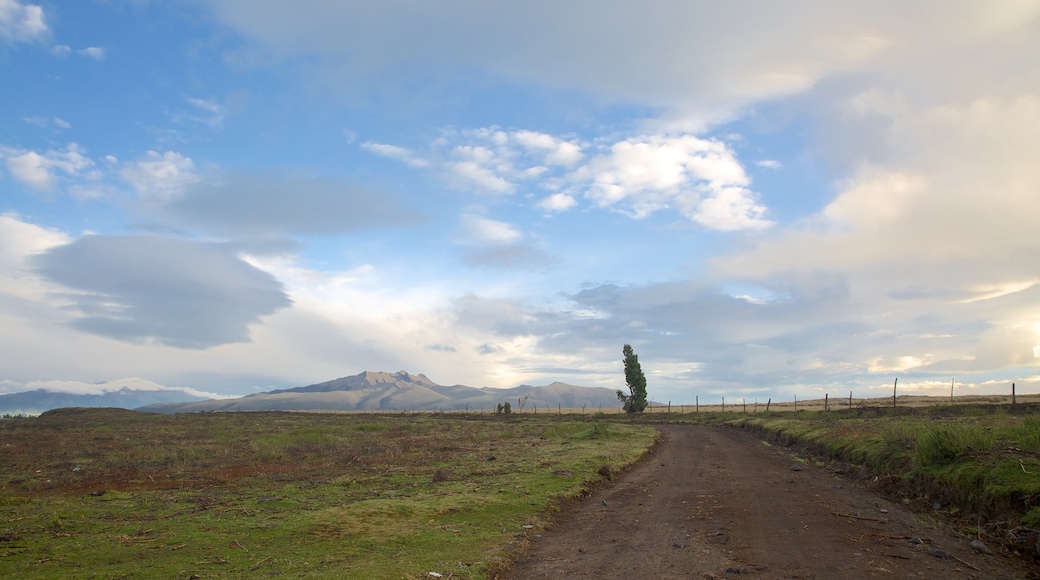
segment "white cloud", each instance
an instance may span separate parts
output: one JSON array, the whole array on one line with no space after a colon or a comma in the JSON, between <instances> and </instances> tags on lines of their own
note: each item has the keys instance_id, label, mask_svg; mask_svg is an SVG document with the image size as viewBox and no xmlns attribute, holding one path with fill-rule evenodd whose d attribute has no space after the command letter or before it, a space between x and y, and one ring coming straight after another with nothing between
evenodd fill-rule
<instances>
[{"instance_id":1,"label":"white cloud","mask_svg":"<svg viewBox=\"0 0 1040 580\"><path fill-rule=\"evenodd\" d=\"M185 100L197 110L205 114L205 116L193 115L186 115L189 119L203 124L215 129L223 128L223 124L226 114L225 108L214 102L203 99L190 97Z\"/></svg>"},{"instance_id":2,"label":"white cloud","mask_svg":"<svg viewBox=\"0 0 1040 580\"><path fill-rule=\"evenodd\" d=\"M26 305L40 301L44 295L46 286L32 270L28 262L30 257L54 247L68 243L71 239L59 230L43 227L23 221L17 214L0 214L0 314L4 310L3 306L4 298L13 298L20 301L14 308L24 316L32 313L34 309Z\"/></svg>"},{"instance_id":3,"label":"white cloud","mask_svg":"<svg viewBox=\"0 0 1040 580\"><path fill-rule=\"evenodd\" d=\"M691 217L695 221L710 229L721 231L756 230L763 230L771 227L774 223L763 218L767 209L758 202L755 195L747 189L736 187L726 187L714 192L712 196L705 199L699 203L696 210Z\"/></svg>"},{"instance_id":4,"label":"white cloud","mask_svg":"<svg viewBox=\"0 0 1040 580\"><path fill-rule=\"evenodd\" d=\"M46 23L42 7L34 4L23 4L17 0L0 0L0 40L10 43L19 42L29 42L41 40L49 34L49 29Z\"/></svg>"},{"instance_id":5,"label":"white cloud","mask_svg":"<svg viewBox=\"0 0 1040 580\"><path fill-rule=\"evenodd\" d=\"M32 381L25 383L21 390L42 390L50 392L80 395L99 395L127 390L132 391L171 391L184 392L190 395L207 398L222 398L226 396L189 388L169 387L150 381L134 377L110 381L104 381L96 383L86 383L77 381L61 380Z\"/></svg>"},{"instance_id":6,"label":"white cloud","mask_svg":"<svg viewBox=\"0 0 1040 580\"><path fill-rule=\"evenodd\" d=\"M167 201L179 195L185 187L198 182L198 177L194 172L195 167L192 159L174 151L167 151L161 154L155 151L148 151L143 159L126 164L121 171L122 177L134 187L141 198Z\"/></svg>"},{"instance_id":7,"label":"white cloud","mask_svg":"<svg viewBox=\"0 0 1040 580\"><path fill-rule=\"evenodd\" d=\"M22 120L28 123L41 128L54 128L60 130L71 128L71 124L58 117L53 117L49 118L43 117L27 117Z\"/></svg>"},{"instance_id":8,"label":"white cloud","mask_svg":"<svg viewBox=\"0 0 1040 580\"><path fill-rule=\"evenodd\" d=\"M565 211L579 204L576 199L570 195L563 193L555 193L541 200L537 205L541 208L551 212L560 212Z\"/></svg>"},{"instance_id":9,"label":"white cloud","mask_svg":"<svg viewBox=\"0 0 1040 580\"><path fill-rule=\"evenodd\" d=\"M67 45L56 45L51 48L50 52L54 56L60 58L64 58L71 54L71 48Z\"/></svg>"},{"instance_id":10,"label":"white cloud","mask_svg":"<svg viewBox=\"0 0 1040 580\"><path fill-rule=\"evenodd\" d=\"M404 162L413 167L422 168L429 167L431 163L405 148L393 145L373 142L366 142L361 144L362 148L373 153L381 156L399 160ZM348 140L352 138L348 134ZM353 138L357 138L355 133Z\"/></svg>"},{"instance_id":11,"label":"white cloud","mask_svg":"<svg viewBox=\"0 0 1040 580\"><path fill-rule=\"evenodd\" d=\"M94 180L99 178L100 174L92 170L95 166L94 162L82 154L82 150L76 143L70 143L64 151L49 150L41 154L34 151L30 151L0 147L0 157L4 158L8 170L15 179L35 189L42 191L50 191L54 189L59 171L67 177Z\"/></svg>"},{"instance_id":12,"label":"white cloud","mask_svg":"<svg viewBox=\"0 0 1040 580\"><path fill-rule=\"evenodd\" d=\"M466 214L461 218L468 237L479 242L508 243L517 241L522 237L521 233L509 224L473 214Z\"/></svg>"},{"instance_id":13,"label":"white cloud","mask_svg":"<svg viewBox=\"0 0 1040 580\"><path fill-rule=\"evenodd\" d=\"M430 165L447 169L449 181L485 192L510 195L526 184L554 192L535 204L548 211L564 211L576 205L578 195L591 200L600 207L615 209L637 219L671 206L690 219L710 229L725 231L766 229L773 223L763 217L767 210L747 186L750 180L733 151L724 142L687 135L644 135L610 143L589 145L528 130L506 131L495 126L472 130L448 131L431 144ZM377 154L399 159L416 167L414 152L393 145L366 143L363 147Z\"/></svg>"},{"instance_id":14,"label":"white cloud","mask_svg":"<svg viewBox=\"0 0 1040 580\"><path fill-rule=\"evenodd\" d=\"M726 194L727 199L732 197L728 192L734 187L745 187L750 181L733 152L725 144L718 141L701 139L691 135L670 136L664 135L651 135L627 139L613 144L608 151L596 156L568 178L580 184L585 183L585 196L603 207L622 205L634 218L642 218L653 212L672 205L691 218L704 213L694 210L698 200ZM703 224L711 227L715 220L703 220ZM732 209L740 209L731 203Z\"/></svg>"},{"instance_id":15,"label":"white cloud","mask_svg":"<svg viewBox=\"0 0 1040 580\"><path fill-rule=\"evenodd\" d=\"M755 162L755 165L771 169L779 169L783 167L782 163L778 161L774 160L761 160Z\"/></svg>"},{"instance_id":16,"label":"white cloud","mask_svg":"<svg viewBox=\"0 0 1040 580\"><path fill-rule=\"evenodd\" d=\"M104 60L106 56L106 52L104 48L98 47L88 47L83 49L80 49L76 52L80 55L86 57L99 61Z\"/></svg>"}]
</instances>

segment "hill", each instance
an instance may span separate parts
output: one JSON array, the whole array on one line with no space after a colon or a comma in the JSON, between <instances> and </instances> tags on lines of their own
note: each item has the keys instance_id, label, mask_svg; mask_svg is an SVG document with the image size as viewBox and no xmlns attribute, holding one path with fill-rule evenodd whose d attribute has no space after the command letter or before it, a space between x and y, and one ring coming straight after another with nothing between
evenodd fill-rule
<instances>
[{"instance_id":1,"label":"hill","mask_svg":"<svg viewBox=\"0 0 1040 580\"><path fill-rule=\"evenodd\" d=\"M134 378L94 384L65 382L21 392L0 395L0 414L19 415L37 415L53 409L71 407L112 407L128 409L159 403L195 401L207 400L206 394L190 390L163 386L139 379Z\"/></svg>"},{"instance_id":2,"label":"hill","mask_svg":"<svg viewBox=\"0 0 1040 580\"><path fill-rule=\"evenodd\" d=\"M412 375L404 371L393 373L365 371L360 374L302 387L258 393L239 398L179 403L160 403L139 407L139 411L163 413L175 413L209 411L329 410L371 410L392 411L415 410L492 410L500 403L510 402L514 409L524 408L566 408L615 409L619 404L614 390L604 388L576 386L558 382L543 386L523 385L507 389L477 388L461 385L445 386L437 384L424 375Z\"/></svg>"}]
</instances>

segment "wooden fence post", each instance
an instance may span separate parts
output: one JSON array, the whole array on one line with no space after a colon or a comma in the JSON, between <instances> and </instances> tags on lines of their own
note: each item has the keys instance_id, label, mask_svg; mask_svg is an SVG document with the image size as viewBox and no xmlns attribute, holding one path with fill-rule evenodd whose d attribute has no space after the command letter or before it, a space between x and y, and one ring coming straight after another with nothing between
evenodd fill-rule
<instances>
[{"instance_id":1,"label":"wooden fence post","mask_svg":"<svg viewBox=\"0 0 1040 580\"><path fill-rule=\"evenodd\" d=\"M828 400L829 394L826 394L825 392L825 411L828 411Z\"/></svg>"},{"instance_id":2,"label":"wooden fence post","mask_svg":"<svg viewBox=\"0 0 1040 580\"><path fill-rule=\"evenodd\" d=\"M898 378L895 378L894 384L893 387L893 403L892 405L894 409L896 406L896 393L898 381Z\"/></svg>"},{"instance_id":3,"label":"wooden fence post","mask_svg":"<svg viewBox=\"0 0 1040 580\"><path fill-rule=\"evenodd\" d=\"M771 403L771 399L770 397L767 401L766 411L767 413L769 412L769 408Z\"/></svg>"}]
</instances>

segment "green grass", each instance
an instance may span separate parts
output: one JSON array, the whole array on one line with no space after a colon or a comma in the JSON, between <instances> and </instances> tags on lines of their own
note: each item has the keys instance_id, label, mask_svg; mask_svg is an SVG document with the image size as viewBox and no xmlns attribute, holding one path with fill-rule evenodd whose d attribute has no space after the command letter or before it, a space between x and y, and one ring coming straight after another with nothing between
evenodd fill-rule
<instances>
[{"instance_id":1,"label":"green grass","mask_svg":"<svg viewBox=\"0 0 1040 580\"><path fill-rule=\"evenodd\" d=\"M106 578L239 578L272 574L293 578L421 578L431 571L455 578L484 578L522 547L527 536L546 526L558 501L583 494L604 466L615 472L641 457L657 437L649 426L551 416L453 418L427 415L374 415L282 413L150 415L113 410L69 410L30 419L0 421L0 449L6 451L0 468L0 577L23 578L91 577Z\"/></svg>"}]
</instances>

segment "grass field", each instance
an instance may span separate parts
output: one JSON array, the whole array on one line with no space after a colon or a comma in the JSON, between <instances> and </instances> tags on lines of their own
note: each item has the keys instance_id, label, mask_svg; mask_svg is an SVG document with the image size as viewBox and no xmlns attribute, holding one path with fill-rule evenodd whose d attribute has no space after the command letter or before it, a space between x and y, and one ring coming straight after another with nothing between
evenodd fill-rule
<instances>
[{"instance_id":1,"label":"grass field","mask_svg":"<svg viewBox=\"0 0 1040 580\"><path fill-rule=\"evenodd\" d=\"M593 416L468 416L287 413L229 413L154 415L114 409L65 409L34 418L0 420L0 578L238 578L271 574L293 578L419 578L435 572L455 578L484 578L548 523L559 500L581 494L590 484L635 462L653 443L657 433L649 426L612 423Z\"/></svg>"}]
</instances>

